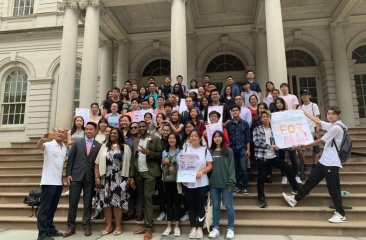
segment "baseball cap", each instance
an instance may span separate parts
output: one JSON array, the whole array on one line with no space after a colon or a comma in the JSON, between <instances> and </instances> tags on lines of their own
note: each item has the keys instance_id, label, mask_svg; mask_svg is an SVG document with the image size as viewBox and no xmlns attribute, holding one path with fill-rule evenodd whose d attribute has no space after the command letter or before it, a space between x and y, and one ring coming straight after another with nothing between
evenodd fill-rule
<instances>
[{"instance_id":1,"label":"baseball cap","mask_svg":"<svg viewBox=\"0 0 366 240\"><path fill-rule=\"evenodd\" d=\"M300 91L300 95L307 94L307 95L311 95L311 92L307 89L302 90Z\"/></svg>"}]
</instances>

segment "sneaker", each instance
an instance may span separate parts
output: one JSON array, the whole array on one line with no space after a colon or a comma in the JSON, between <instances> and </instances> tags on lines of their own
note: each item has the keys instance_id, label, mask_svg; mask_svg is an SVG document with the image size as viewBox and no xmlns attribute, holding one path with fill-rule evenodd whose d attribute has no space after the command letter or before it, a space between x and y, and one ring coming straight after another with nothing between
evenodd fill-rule
<instances>
[{"instance_id":1,"label":"sneaker","mask_svg":"<svg viewBox=\"0 0 366 240\"><path fill-rule=\"evenodd\" d=\"M264 207L268 206L267 202L264 200L260 200L259 203L259 207L262 208L266 208Z\"/></svg>"},{"instance_id":2,"label":"sneaker","mask_svg":"<svg viewBox=\"0 0 366 240\"><path fill-rule=\"evenodd\" d=\"M248 189L242 189L242 194L247 195L251 194L250 193Z\"/></svg>"},{"instance_id":3,"label":"sneaker","mask_svg":"<svg viewBox=\"0 0 366 240\"><path fill-rule=\"evenodd\" d=\"M47 233L44 234L40 236L38 236L37 240L54 240L54 238L53 238Z\"/></svg>"},{"instance_id":4,"label":"sneaker","mask_svg":"<svg viewBox=\"0 0 366 240\"><path fill-rule=\"evenodd\" d=\"M290 196L286 195L288 194L282 193L283 196L286 201L291 207L296 207L294 206L298 203L297 202L294 197L295 197L294 195Z\"/></svg>"},{"instance_id":5,"label":"sneaker","mask_svg":"<svg viewBox=\"0 0 366 240\"><path fill-rule=\"evenodd\" d=\"M281 184L287 184L288 182L288 180L286 176L282 176Z\"/></svg>"},{"instance_id":6,"label":"sneaker","mask_svg":"<svg viewBox=\"0 0 366 240\"><path fill-rule=\"evenodd\" d=\"M218 230L214 228L212 228L214 229L210 232L208 237L211 238L215 238L219 236L220 234L219 230Z\"/></svg>"},{"instance_id":7,"label":"sneaker","mask_svg":"<svg viewBox=\"0 0 366 240\"><path fill-rule=\"evenodd\" d=\"M241 189L236 187L233 189L233 193L236 193L234 194L239 193L241 192Z\"/></svg>"},{"instance_id":8,"label":"sneaker","mask_svg":"<svg viewBox=\"0 0 366 240\"><path fill-rule=\"evenodd\" d=\"M180 220L180 222L185 222L189 221L189 217L188 214L185 214Z\"/></svg>"},{"instance_id":9,"label":"sneaker","mask_svg":"<svg viewBox=\"0 0 366 240\"><path fill-rule=\"evenodd\" d=\"M189 238L191 239L195 239L197 234L197 231L195 230L191 230L189 234Z\"/></svg>"},{"instance_id":10,"label":"sneaker","mask_svg":"<svg viewBox=\"0 0 366 240\"><path fill-rule=\"evenodd\" d=\"M329 222L334 223L342 223L346 222L346 218L347 217L343 216L336 211L335 211L333 215L330 219L328 219Z\"/></svg>"},{"instance_id":11,"label":"sneaker","mask_svg":"<svg viewBox=\"0 0 366 240\"><path fill-rule=\"evenodd\" d=\"M162 221L166 219L166 215L165 212L161 212L157 218L156 220L158 221Z\"/></svg>"},{"instance_id":12,"label":"sneaker","mask_svg":"<svg viewBox=\"0 0 366 240\"><path fill-rule=\"evenodd\" d=\"M165 231L164 231L162 235L165 236L169 236L171 231L171 227L167 227Z\"/></svg>"},{"instance_id":13,"label":"sneaker","mask_svg":"<svg viewBox=\"0 0 366 240\"><path fill-rule=\"evenodd\" d=\"M229 228L226 235L226 239L233 239L235 235L234 236L234 231L230 229Z\"/></svg>"},{"instance_id":14,"label":"sneaker","mask_svg":"<svg viewBox=\"0 0 366 240\"><path fill-rule=\"evenodd\" d=\"M300 178L301 177L296 176L295 179L298 184L302 184L302 182Z\"/></svg>"},{"instance_id":15,"label":"sneaker","mask_svg":"<svg viewBox=\"0 0 366 240\"><path fill-rule=\"evenodd\" d=\"M297 190L293 190L292 193L294 195L298 194L298 191Z\"/></svg>"},{"instance_id":16,"label":"sneaker","mask_svg":"<svg viewBox=\"0 0 366 240\"><path fill-rule=\"evenodd\" d=\"M196 233L196 239L202 239L203 237L203 233L202 228L201 230L197 230Z\"/></svg>"},{"instance_id":17,"label":"sneaker","mask_svg":"<svg viewBox=\"0 0 366 240\"><path fill-rule=\"evenodd\" d=\"M180 230L180 228L179 227L175 227L174 230L174 237L179 237L181 233Z\"/></svg>"},{"instance_id":18,"label":"sneaker","mask_svg":"<svg viewBox=\"0 0 366 240\"><path fill-rule=\"evenodd\" d=\"M69 196L69 191L67 191L63 194L66 196Z\"/></svg>"}]
</instances>

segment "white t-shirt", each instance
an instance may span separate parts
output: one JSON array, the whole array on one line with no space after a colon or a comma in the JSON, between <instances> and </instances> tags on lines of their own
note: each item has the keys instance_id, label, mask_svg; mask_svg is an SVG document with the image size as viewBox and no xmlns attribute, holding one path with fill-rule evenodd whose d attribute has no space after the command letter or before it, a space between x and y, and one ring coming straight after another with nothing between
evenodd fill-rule
<instances>
[{"instance_id":1,"label":"white t-shirt","mask_svg":"<svg viewBox=\"0 0 366 240\"><path fill-rule=\"evenodd\" d=\"M141 148L139 146L138 148L138 171L141 172L147 172L148 170L146 162L146 155L140 152ZM148 139L148 137L147 136L144 140L142 139L141 138L138 145L144 147L142 148L146 148Z\"/></svg>"},{"instance_id":2,"label":"white t-shirt","mask_svg":"<svg viewBox=\"0 0 366 240\"><path fill-rule=\"evenodd\" d=\"M243 106L241 107L240 118L243 120L247 122L248 122L249 126L251 125L252 121L252 116L250 110L246 107Z\"/></svg>"},{"instance_id":3,"label":"white t-shirt","mask_svg":"<svg viewBox=\"0 0 366 240\"><path fill-rule=\"evenodd\" d=\"M275 151L272 149L270 149L266 148L265 151L265 159L272 159L276 157ZM272 145L271 140L272 132L271 134L271 129L269 128L267 129L263 128L265 133L266 143L266 144L271 145Z\"/></svg>"},{"instance_id":4,"label":"white t-shirt","mask_svg":"<svg viewBox=\"0 0 366 240\"><path fill-rule=\"evenodd\" d=\"M187 147L187 149L182 151L181 154L196 154L198 157L198 163L197 161L198 171L199 171L207 166L207 162L213 162L212 157L209 150L205 147L201 147L197 149L191 147ZM189 188L196 188L206 186L208 186L209 183L207 173L204 173L200 179L196 179L196 183L188 183L185 185Z\"/></svg>"},{"instance_id":5,"label":"white t-shirt","mask_svg":"<svg viewBox=\"0 0 366 240\"><path fill-rule=\"evenodd\" d=\"M53 141L44 143L44 150L43 152L44 156L44 160L42 172L41 185L62 185L62 177L63 167L66 156L66 147L63 143L61 149L60 145L54 140Z\"/></svg>"},{"instance_id":6,"label":"white t-shirt","mask_svg":"<svg viewBox=\"0 0 366 240\"><path fill-rule=\"evenodd\" d=\"M288 110L294 109L291 107L294 105L299 105L299 103L298 99L295 95L289 94L285 96L279 96L284 99L288 106Z\"/></svg>"},{"instance_id":7,"label":"white t-shirt","mask_svg":"<svg viewBox=\"0 0 366 240\"><path fill-rule=\"evenodd\" d=\"M306 105L305 104L301 105L299 109L301 109L314 116L319 116L320 114L319 109L317 104L315 103L310 102L310 104ZM311 133L313 133L315 132L315 128L316 126L315 122L310 119L311 118L306 118L307 120L308 125L310 129Z\"/></svg>"},{"instance_id":8,"label":"white t-shirt","mask_svg":"<svg viewBox=\"0 0 366 240\"><path fill-rule=\"evenodd\" d=\"M335 138L335 142L338 148L340 147L343 137L344 132L343 131L342 127L334 124L339 124L346 128L347 129L345 125L339 120L333 124L327 122L321 121L321 126L323 130L327 131L327 133L321 138L325 143L323 152L319 161L322 164L326 166L336 166L342 168L342 164L341 163L336 149L334 145L332 148L332 143Z\"/></svg>"}]
</instances>

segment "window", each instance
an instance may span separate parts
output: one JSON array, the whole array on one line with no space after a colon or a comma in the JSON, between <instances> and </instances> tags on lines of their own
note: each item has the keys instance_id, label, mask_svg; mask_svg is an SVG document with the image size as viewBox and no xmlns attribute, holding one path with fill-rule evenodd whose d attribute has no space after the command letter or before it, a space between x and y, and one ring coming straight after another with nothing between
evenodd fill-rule
<instances>
[{"instance_id":1,"label":"window","mask_svg":"<svg viewBox=\"0 0 366 240\"><path fill-rule=\"evenodd\" d=\"M77 108L79 108L80 100L80 86L81 72L81 68L77 66L75 76L75 80L74 97L74 111Z\"/></svg>"},{"instance_id":2,"label":"window","mask_svg":"<svg viewBox=\"0 0 366 240\"><path fill-rule=\"evenodd\" d=\"M170 61L165 59L158 59L149 63L146 67L143 72L143 76L165 76L170 75Z\"/></svg>"},{"instance_id":3,"label":"window","mask_svg":"<svg viewBox=\"0 0 366 240\"><path fill-rule=\"evenodd\" d=\"M34 6L34 0L14 0L13 16L29 15L33 14Z\"/></svg>"},{"instance_id":4,"label":"window","mask_svg":"<svg viewBox=\"0 0 366 240\"><path fill-rule=\"evenodd\" d=\"M365 63L366 63L366 45L362 45L364 46L361 46L354 50L352 54L352 59L355 59L356 60L356 64Z\"/></svg>"},{"instance_id":5,"label":"window","mask_svg":"<svg viewBox=\"0 0 366 240\"><path fill-rule=\"evenodd\" d=\"M361 74L359 75L355 75L355 82L356 92L358 104L358 109L360 118L366 118L366 74Z\"/></svg>"},{"instance_id":6,"label":"window","mask_svg":"<svg viewBox=\"0 0 366 240\"><path fill-rule=\"evenodd\" d=\"M223 54L214 58L208 65L206 71L207 73L218 72L237 71L244 71L245 69L244 65L241 60L236 57L232 55L227 54Z\"/></svg>"},{"instance_id":7,"label":"window","mask_svg":"<svg viewBox=\"0 0 366 240\"><path fill-rule=\"evenodd\" d=\"M27 80L28 76L24 71L20 70L15 70L8 75L5 82L3 100L1 112L2 114L2 125L10 125L23 124L24 122L25 106L26 102L27 88Z\"/></svg>"},{"instance_id":8,"label":"window","mask_svg":"<svg viewBox=\"0 0 366 240\"><path fill-rule=\"evenodd\" d=\"M300 102L301 97L300 92L305 89L306 89L310 90L311 94L311 102L318 104L318 99L316 81L316 77L308 76L310 77L306 77L300 76L302 77L296 76L292 76L292 78L293 94L298 97L298 98Z\"/></svg>"},{"instance_id":9,"label":"window","mask_svg":"<svg viewBox=\"0 0 366 240\"><path fill-rule=\"evenodd\" d=\"M312 56L305 52L306 51L298 50L288 50L290 51L286 51L286 55L287 67L301 67L316 66L316 63Z\"/></svg>"}]
</instances>

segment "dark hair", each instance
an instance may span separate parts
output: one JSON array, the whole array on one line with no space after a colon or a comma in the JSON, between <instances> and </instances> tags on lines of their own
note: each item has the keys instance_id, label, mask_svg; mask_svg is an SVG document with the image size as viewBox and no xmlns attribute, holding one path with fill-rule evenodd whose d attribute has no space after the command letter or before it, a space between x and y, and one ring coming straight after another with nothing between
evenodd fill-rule
<instances>
[{"instance_id":1,"label":"dark hair","mask_svg":"<svg viewBox=\"0 0 366 240\"><path fill-rule=\"evenodd\" d=\"M98 122L98 127L99 129L99 125L104 122L105 123L106 123L108 127L108 120L106 118L102 117Z\"/></svg>"},{"instance_id":2,"label":"dark hair","mask_svg":"<svg viewBox=\"0 0 366 240\"><path fill-rule=\"evenodd\" d=\"M95 105L99 108L99 104L97 103L93 103L90 105L90 109L91 108Z\"/></svg>"},{"instance_id":3,"label":"dark hair","mask_svg":"<svg viewBox=\"0 0 366 240\"><path fill-rule=\"evenodd\" d=\"M284 86L289 87L289 84L287 83L281 83L280 86L280 88Z\"/></svg>"},{"instance_id":4,"label":"dark hair","mask_svg":"<svg viewBox=\"0 0 366 240\"><path fill-rule=\"evenodd\" d=\"M228 88L230 88L230 94L229 94L231 97L232 93L232 87L231 86L228 86L224 87L224 89L222 97L225 99L227 99L227 95L226 90Z\"/></svg>"},{"instance_id":5,"label":"dark hair","mask_svg":"<svg viewBox=\"0 0 366 240\"><path fill-rule=\"evenodd\" d=\"M85 122L82 116L75 116L74 118L73 125L71 131L71 135L72 135L76 132L77 128L75 123L78 118L81 118L83 122L81 129L84 131L85 131L85 126L84 128Z\"/></svg>"},{"instance_id":6,"label":"dark hair","mask_svg":"<svg viewBox=\"0 0 366 240\"><path fill-rule=\"evenodd\" d=\"M130 123L132 121L131 117L128 115L122 115L118 118L121 119L124 117L126 117L129 121Z\"/></svg>"},{"instance_id":7,"label":"dark hair","mask_svg":"<svg viewBox=\"0 0 366 240\"><path fill-rule=\"evenodd\" d=\"M112 142L110 140L111 132L114 130L116 130L118 134L118 141L121 153L121 158L123 158L124 145L125 141L124 136L122 132L119 128L110 126L111 129L108 141L107 140L106 147L109 149L107 150L111 150Z\"/></svg>"},{"instance_id":8,"label":"dark hair","mask_svg":"<svg viewBox=\"0 0 366 240\"><path fill-rule=\"evenodd\" d=\"M145 98L141 100L141 105L143 102L147 102L149 105L149 100Z\"/></svg>"},{"instance_id":9,"label":"dark hair","mask_svg":"<svg viewBox=\"0 0 366 240\"><path fill-rule=\"evenodd\" d=\"M206 74L205 76L204 74L204 77L208 77L210 80L210 76Z\"/></svg>"},{"instance_id":10,"label":"dark hair","mask_svg":"<svg viewBox=\"0 0 366 240\"><path fill-rule=\"evenodd\" d=\"M276 108L275 112L286 110L287 110L286 104L285 100L281 97L278 97L275 101ZM283 105L283 109L278 109L277 104L276 105L277 101L281 102Z\"/></svg>"},{"instance_id":11,"label":"dark hair","mask_svg":"<svg viewBox=\"0 0 366 240\"><path fill-rule=\"evenodd\" d=\"M154 85L156 88L156 84L154 82L150 82L149 85L150 87L150 85Z\"/></svg>"},{"instance_id":12,"label":"dark hair","mask_svg":"<svg viewBox=\"0 0 366 240\"><path fill-rule=\"evenodd\" d=\"M218 89L216 88L214 89L210 92L212 96L212 93L217 92L220 96L220 93Z\"/></svg>"},{"instance_id":13,"label":"dark hair","mask_svg":"<svg viewBox=\"0 0 366 240\"><path fill-rule=\"evenodd\" d=\"M192 98L194 102L196 102L198 97L198 94L194 91L190 91L188 94L188 96ZM189 95L191 94L195 95L193 96Z\"/></svg>"},{"instance_id":14,"label":"dark hair","mask_svg":"<svg viewBox=\"0 0 366 240\"><path fill-rule=\"evenodd\" d=\"M113 92L112 91L108 91L105 98L107 101L109 98L109 94Z\"/></svg>"},{"instance_id":15,"label":"dark hair","mask_svg":"<svg viewBox=\"0 0 366 240\"><path fill-rule=\"evenodd\" d=\"M127 88L122 88L121 93L120 95L122 96L120 97L126 100L130 100L129 97L129 92ZM127 91L127 93L124 97L122 94L122 91L125 90Z\"/></svg>"},{"instance_id":16,"label":"dark hair","mask_svg":"<svg viewBox=\"0 0 366 240\"><path fill-rule=\"evenodd\" d=\"M165 102L164 105L164 109L165 107L169 107L173 108L173 105L169 102Z\"/></svg>"},{"instance_id":17,"label":"dark hair","mask_svg":"<svg viewBox=\"0 0 366 240\"><path fill-rule=\"evenodd\" d=\"M146 112L144 115L144 120L146 116L149 115L150 115L151 119L153 119L153 117L151 113L150 112Z\"/></svg>"},{"instance_id":18,"label":"dark hair","mask_svg":"<svg viewBox=\"0 0 366 240\"><path fill-rule=\"evenodd\" d=\"M166 99L162 96L160 95L156 98L159 99L159 98L164 100Z\"/></svg>"},{"instance_id":19,"label":"dark hair","mask_svg":"<svg viewBox=\"0 0 366 240\"><path fill-rule=\"evenodd\" d=\"M115 90L119 92L120 92L120 88L116 87L112 87L114 88L111 90Z\"/></svg>"},{"instance_id":20,"label":"dark hair","mask_svg":"<svg viewBox=\"0 0 366 240\"><path fill-rule=\"evenodd\" d=\"M253 94L254 95L251 95L248 99L250 103L250 99L254 96L256 99L258 103L258 97L257 96Z\"/></svg>"},{"instance_id":21,"label":"dark hair","mask_svg":"<svg viewBox=\"0 0 366 240\"><path fill-rule=\"evenodd\" d=\"M189 120L193 122L192 117L190 115L193 110L197 111L196 121L198 124L199 120L199 116L200 112L199 109L198 109L194 107L189 111L188 120Z\"/></svg>"},{"instance_id":22,"label":"dark hair","mask_svg":"<svg viewBox=\"0 0 366 240\"><path fill-rule=\"evenodd\" d=\"M129 83L132 84L131 81L127 80L126 82L125 80L125 84Z\"/></svg>"},{"instance_id":23,"label":"dark hair","mask_svg":"<svg viewBox=\"0 0 366 240\"><path fill-rule=\"evenodd\" d=\"M257 110L256 115L254 119L256 120L260 120L261 114L259 110L260 105L261 106L265 106L263 107L267 110L269 110L268 105L264 102L260 102L257 106Z\"/></svg>"},{"instance_id":24,"label":"dark hair","mask_svg":"<svg viewBox=\"0 0 366 240\"><path fill-rule=\"evenodd\" d=\"M155 109L155 98L153 96L149 96L147 100L148 100L149 106L150 104L150 100L148 99L152 98L153 99L152 108Z\"/></svg>"},{"instance_id":25,"label":"dark hair","mask_svg":"<svg viewBox=\"0 0 366 240\"><path fill-rule=\"evenodd\" d=\"M143 121L139 121L138 124L140 125L142 123L146 125L147 126L148 125L146 121L142 120Z\"/></svg>"},{"instance_id":26,"label":"dark hair","mask_svg":"<svg viewBox=\"0 0 366 240\"><path fill-rule=\"evenodd\" d=\"M193 79L190 81L190 89L193 89L198 88L198 84L197 80ZM195 82L196 83L196 87L194 88L192 88L192 82Z\"/></svg>"},{"instance_id":27,"label":"dark hair","mask_svg":"<svg viewBox=\"0 0 366 240\"><path fill-rule=\"evenodd\" d=\"M139 104L140 104L140 100L137 98L133 98L132 100L131 98L131 103L135 101Z\"/></svg>"},{"instance_id":28,"label":"dark hair","mask_svg":"<svg viewBox=\"0 0 366 240\"><path fill-rule=\"evenodd\" d=\"M189 134L186 134L186 127L188 124L193 126L194 130L196 128L196 124L193 122L189 120L184 124L183 133L182 142L184 143L188 137Z\"/></svg>"},{"instance_id":29,"label":"dark hair","mask_svg":"<svg viewBox=\"0 0 366 240\"><path fill-rule=\"evenodd\" d=\"M176 78L180 77L181 78L183 79L183 76L182 75L178 75Z\"/></svg>"},{"instance_id":30,"label":"dark hair","mask_svg":"<svg viewBox=\"0 0 366 240\"><path fill-rule=\"evenodd\" d=\"M331 106L327 108L326 107L326 112L327 114L329 110L335 111L333 112L337 115L341 114L341 111L339 107L337 106Z\"/></svg>"},{"instance_id":31,"label":"dark hair","mask_svg":"<svg viewBox=\"0 0 366 240\"><path fill-rule=\"evenodd\" d=\"M159 113L156 115L156 119L159 118L157 117L161 115L163 120L166 120L166 117L164 113ZM157 122L158 121L156 121L156 122ZM158 124L159 124L159 123L158 122Z\"/></svg>"},{"instance_id":32,"label":"dark hair","mask_svg":"<svg viewBox=\"0 0 366 240\"><path fill-rule=\"evenodd\" d=\"M175 110L171 112L170 117L170 121L175 127L179 127L179 123L180 124L182 123L181 116L179 113L179 111ZM172 115L174 114L177 113L178 117L178 119L176 123L173 123L172 119L171 118Z\"/></svg>"},{"instance_id":33,"label":"dark hair","mask_svg":"<svg viewBox=\"0 0 366 240\"><path fill-rule=\"evenodd\" d=\"M138 90L139 97L142 98L141 95L141 89L144 89L145 91L145 93L143 97L145 98L147 96L147 92L145 87L139 87Z\"/></svg>"},{"instance_id":34,"label":"dark hair","mask_svg":"<svg viewBox=\"0 0 366 240\"><path fill-rule=\"evenodd\" d=\"M176 142L175 146L178 150L179 149L181 148L181 144L180 137L177 133L172 132L168 135L167 139L170 139L168 138L172 135L176 138ZM166 150L167 153L170 149L170 144L167 144L166 147L165 151Z\"/></svg>"},{"instance_id":35,"label":"dark hair","mask_svg":"<svg viewBox=\"0 0 366 240\"><path fill-rule=\"evenodd\" d=\"M233 79L233 77L232 76L228 76L227 78L226 76L226 80L230 78Z\"/></svg>"},{"instance_id":36,"label":"dark hair","mask_svg":"<svg viewBox=\"0 0 366 240\"><path fill-rule=\"evenodd\" d=\"M246 73L247 74L250 72L254 73L254 71L252 70L247 70Z\"/></svg>"},{"instance_id":37,"label":"dark hair","mask_svg":"<svg viewBox=\"0 0 366 240\"><path fill-rule=\"evenodd\" d=\"M132 93L130 92L136 92L138 95L138 91L134 89L132 89L128 92Z\"/></svg>"},{"instance_id":38,"label":"dark hair","mask_svg":"<svg viewBox=\"0 0 366 240\"><path fill-rule=\"evenodd\" d=\"M149 78L148 76L148 81L152 79L154 82L155 80L155 78L151 76Z\"/></svg>"},{"instance_id":39,"label":"dark hair","mask_svg":"<svg viewBox=\"0 0 366 240\"><path fill-rule=\"evenodd\" d=\"M221 116L221 114L220 113L214 110L215 111L211 111L209 114L209 117L214 114L218 116L219 120Z\"/></svg>"},{"instance_id":40,"label":"dark hair","mask_svg":"<svg viewBox=\"0 0 366 240\"><path fill-rule=\"evenodd\" d=\"M242 86L244 86L248 84L251 84L246 80L245 79L242 83Z\"/></svg>"},{"instance_id":41,"label":"dark hair","mask_svg":"<svg viewBox=\"0 0 366 240\"><path fill-rule=\"evenodd\" d=\"M178 94L178 96L181 100L181 98L185 98L185 96L182 88L181 85L177 84L174 84L172 93L175 95ZM175 91L175 87L178 86L179 86L179 88L178 92Z\"/></svg>"},{"instance_id":42,"label":"dark hair","mask_svg":"<svg viewBox=\"0 0 366 240\"><path fill-rule=\"evenodd\" d=\"M269 90L268 92L267 85L267 84L271 84L273 87L272 93L275 88L274 83L271 81L267 81L269 82L266 82L265 86L266 92L266 96L265 94L266 98L270 92Z\"/></svg>"},{"instance_id":43,"label":"dark hair","mask_svg":"<svg viewBox=\"0 0 366 240\"><path fill-rule=\"evenodd\" d=\"M88 121L90 122L87 122L85 126L90 125L92 125L96 130L98 126L95 122Z\"/></svg>"},{"instance_id":44,"label":"dark hair","mask_svg":"<svg viewBox=\"0 0 366 240\"><path fill-rule=\"evenodd\" d=\"M203 111L204 110L206 106L203 106L202 102L205 98L208 102L208 105L211 104L211 99L209 97L205 96L200 100L199 109L201 111Z\"/></svg>"},{"instance_id":45,"label":"dark hair","mask_svg":"<svg viewBox=\"0 0 366 240\"><path fill-rule=\"evenodd\" d=\"M210 149L213 150L215 150L217 148L217 144L214 141L214 139L217 133L218 134L222 137L221 147L220 145L221 149L221 156L228 156L228 148L225 142L225 138L223 132L218 130L214 132L212 136L212 140Z\"/></svg>"},{"instance_id":46,"label":"dark hair","mask_svg":"<svg viewBox=\"0 0 366 240\"><path fill-rule=\"evenodd\" d=\"M280 91L279 89L274 89L273 88L272 93L275 91L279 92L278 93L279 95Z\"/></svg>"},{"instance_id":47,"label":"dark hair","mask_svg":"<svg viewBox=\"0 0 366 240\"><path fill-rule=\"evenodd\" d=\"M236 108L240 111L239 112L241 111L241 107L237 106L238 105L234 105L229 109L232 110L235 108Z\"/></svg>"},{"instance_id":48,"label":"dark hair","mask_svg":"<svg viewBox=\"0 0 366 240\"><path fill-rule=\"evenodd\" d=\"M130 130L132 128L130 127L134 124L138 124L137 125L140 123L136 122L131 122L129 125Z\"/></svg>"},{"instance_id":49,"label":"dark hair","mask_svg":"<svg viewBox=\"0 0 366 240\"><path fill-rule=\"evenodd\" d=\"M191 136L193 132L196 132L199 138L201 139L199 143L200 143L201 147L202 145L202 134L199 130L195 129L193 129L189 134L188 138L189 137Z\"/></svg>"}]
</instances>

